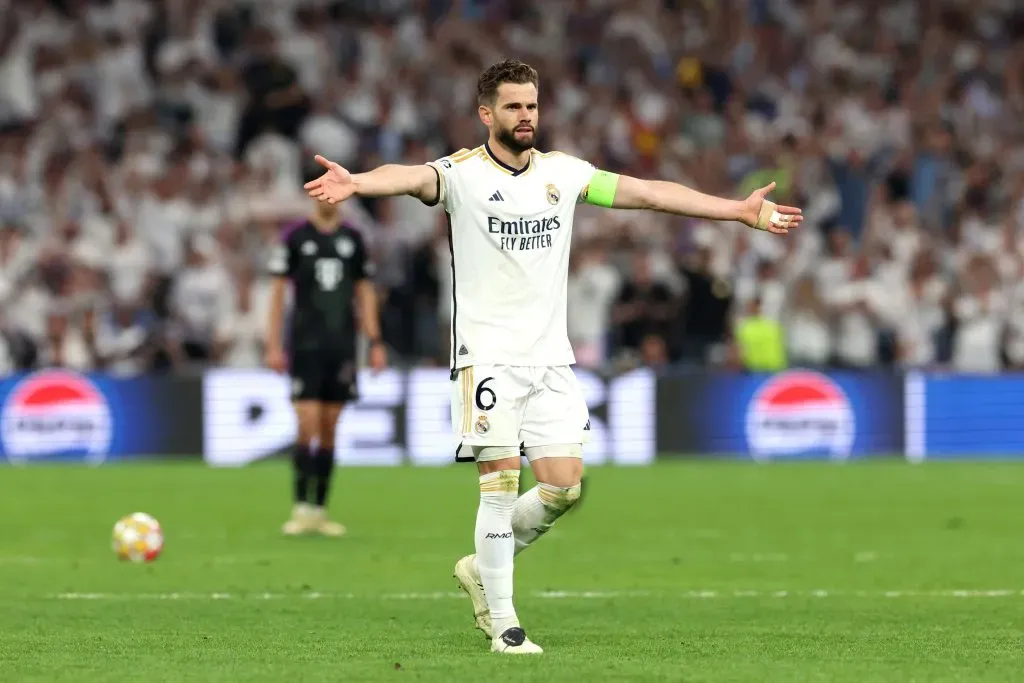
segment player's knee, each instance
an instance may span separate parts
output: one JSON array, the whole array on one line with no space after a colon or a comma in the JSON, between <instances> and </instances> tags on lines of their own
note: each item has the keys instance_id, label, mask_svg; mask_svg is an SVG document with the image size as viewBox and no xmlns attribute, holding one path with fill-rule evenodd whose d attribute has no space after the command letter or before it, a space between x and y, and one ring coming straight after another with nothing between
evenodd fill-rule
<instances>
[{"instance_id":1,"label":"player's knee","mask_svg":"<svg viewBox=\"0 0 1024 683\"><path fill-rule=\"evenodd\" d=\"M540 482L538 486L538 493L543 505L556 516L562 515L578 503L582 492L582 483L577 483L571 486L563 487Z\"/></svg>"},{"instance_id":2,"label":"player's knee","mask_svg":"<svg viewBox=\"0 0 1024 683\"><path fill-rule=\"evenodd\" d=\"M300 445L309 447L315 442L319 442L317 431L312 429L302 429L300 428L298 432L297 440Z\"/></svg>"},{"instance_id":3,"label":"player's knee","mask_svg":"<svg viewBox=\"0 0 1024 683\"><path fill-rule=\"evenodd\" d=\"M313 403L305 401L300 401L295 406L295 410L297 421L297 439L300 445L310 445L315 441L319 440L319 424L320 424L318 407Z\"/></svg>"},{"instance_id":4,"label":"player's knee","mask_svg":"<svg viewBox=\"0 0 1024 683\"><path fill-rule=\"evenodd\" d=\"M518 473L520 466L520 452L518 447L494 446L472 446L472 452L478 466L479 475L491 474L498 472L514 470Z\"/></svg>"},{"instance_id":5,"label":"player's knee","mask_svg":"<svg viewBox=\"0 0 1024 683\"><path fill-rule=\"evenodd\" d=\"M338 424L342 411L342 406L329 403L322 407L318 429L318 435L319 441L324 448L333 450L335 445L335 437Z\"/></svg>"},{"instance_id":6,"label":"player's knee","mask_svg":"<svg viewBox=\"0 0 1024 683\"><path fill-rule=\"evenodd\" d=\"M319 430L318 441L322 448L333 451L335 447L335 431L332 427Z\"/></svg>"},{"instance_id":7,"label":"player's knee","mask_svg":"<svg viewBox=\"0 0 1024 683\"><path fill-rule=\"evenodd\" d=\"M581 482L583 473L582 444L560 444L525 448L525 452L530 462L538 481L560 488L569 488L577 485Z\"/></svg>"},{"instance_id":8,"label":"player's knee","mask_svg":"<svg viewBox=\"0 0 1024 683\"><path fill-rule=\"evenodd\" d=\"M320 435L318 430L315 425L304 425L300 420L297 438L300 444L307 446L320 441Z\"/></svg>"},{"instance_id":9,"label":"player's knee","mask_svg":"<svg viewBox=\"0 0 1024 683\"><path fill-rule=\"evenodd\" d=\"M509 453L514 452L518 458L518 449L510 449L502 447L482 447L474 450L480 469L479 484L481 496L481 504L505 510L510 514L518 495L520 474L518 459L509 464Z\"/></svg>"}]
</instances>

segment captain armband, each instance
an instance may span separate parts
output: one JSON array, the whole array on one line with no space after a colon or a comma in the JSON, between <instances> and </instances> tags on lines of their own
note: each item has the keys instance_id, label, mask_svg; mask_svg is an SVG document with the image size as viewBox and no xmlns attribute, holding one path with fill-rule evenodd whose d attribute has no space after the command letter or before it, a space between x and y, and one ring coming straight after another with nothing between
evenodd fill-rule
<instances>
[{"instance_id":1,"label":"captain armband","mask_svg":"<svg viewBox=\"0 0 1024 683\"><path fill-rule=\"evenodd\" d=\"M584 202L593 205L609 208L613 206L616 191L620 175L608 171L598 170L593 175L588 186L583 189L582 198Z\"/></svg>"}]
</instances>

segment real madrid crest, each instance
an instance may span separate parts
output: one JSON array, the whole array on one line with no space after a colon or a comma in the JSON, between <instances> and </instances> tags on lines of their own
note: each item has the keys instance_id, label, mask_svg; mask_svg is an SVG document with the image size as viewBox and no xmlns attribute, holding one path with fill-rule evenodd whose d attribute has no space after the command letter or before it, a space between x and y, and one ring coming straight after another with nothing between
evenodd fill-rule
<instances>
[{"instance_id":1,"label":"real madrid crest","mask_svg":"<svg viewBox=\"0 0 1024 683\"><path fill-rule=\"evenodd\" d=\"M476 422L475 429L476 433L480 435L486 434L489 430L489 423L487 417L484 415L480 415Z\"/></svg>"},{"instance_id":2,"label":"real madrid crest","mask_svg":"<svg viewBox=\"0 0 1024 683\"><path fill-rule=\"evenodd\" d=\"M548 202L552 205L557 205L560 200L560 193L558 189L555 185L551 184L547 184L546 189L546 195Z\"/></svg>"},{"instance_id":3,"label":"real madrid crest","mask_svg":"<svg viewBox=\"0 0 1024 683\"><path fill-rule=\"evenodd\" d=\"M350 258L354 252L354 245L351 239L347 237L341 237L336 240L335 245L338 254L343 258Z\"/></svg>"}]
</instances>

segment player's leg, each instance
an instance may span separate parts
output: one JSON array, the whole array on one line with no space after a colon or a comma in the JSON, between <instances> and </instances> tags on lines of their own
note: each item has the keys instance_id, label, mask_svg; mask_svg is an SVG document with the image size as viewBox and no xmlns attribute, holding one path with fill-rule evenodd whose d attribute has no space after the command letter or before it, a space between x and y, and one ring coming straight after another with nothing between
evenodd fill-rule
<instances>
[{"instance_id":1,"label":"player's leg","mask_svg":"<svg viewBox=\"0 0 1024 683\"><path fill-rule=\"evenodd\" d=\"M516 614L513 601L514 573L514 539L512 529L512 512L519 489L520 453L518 443L518 423L523 403L530 387L518 377L514 368L479 367L460 370L453 387L452 410L453 425L461 444L460 451L468 449L477 463L480 494L474 536L475 554L463 558L456 566L456 577L473 600L476 623L492 640L492 650L509 653L534 653L542 651L527 639Z\"/></svg>"},{"instance_id":2,"label":"player's leg","mask_svg":"<svg viewBox=\"0 0 1024 683\"><path fill-rule=\"evenodd\" d=\"M295 535L304 533L310 529L312 524L311 486L313 475L313 458L311 450L319 432L320 412L320 405L318 401L302 398L302 391L297 391L299 398L293 402L298 425L298 433L292 457L293 471L293 492L294 500L291 518L284 524L282 531L288 535Z\"/></svg>"},{"instance_id":3,"label":"player's leg","mask_svg":"<svg viewBox=\"0 0 1024 683\"><path fill-rule=\"evenodd\" d=\"M581 496L583 467L581 443L532 446L524 449L538 484L517 499L513 512L513 527L516 555L520 553L548 531L555 522L578 502Z\"/></svg>"},{"instance_id":4,"label":"player's leg","mask_svg":"<svg viewBox=\"0 0 1024 683\"><path fill-rule=\"evenodd\" d=\"M513 510L518 496L520 467L520 453L518 445L492 447L472 447L478 463L480 495L475 531L476 566L486 599L491 621L492 651L512 653L539 653L541 649L527 639L514 608L514 562L515 548L512 524Z\"/></svg>"},{"instance_id":5,"label":"player's leg","mask_svg":"<svg viewBox=\"0 0 1024 683\"><path fill-rule=\"evenodd\" d=\"M451 411L451 424L456 445L455 454L457 460L475 462L473 447L465 443L466 439L482 436L478 432L486 433L492 430L489 419L484 415L482 424L475 425L473 416L474 402L472 397L474 368L465 368L455 374L452 381L450 405ZM471 599L475 625L490 640L492 636L492 623L484 587L476 561L477 555L473 553L462 558L456 563L453 574L462 589Z\"/></svg>"},{"instance_id":6,"label":"player's leg","mask_svg":"<svg viewBox=\"0 0 1024 683\"><path fill-rule=\"evenodd\" d=\"M537 382L537 391L527 406L522 427L524 449L538 484L518 498L514 511L513 522L517 555L549 530L553 524L579 501L581 495L583 470L582 447L589 433L585 429L589 419L586 403L575 377L568 367L537 369L541 376Z\"/></svg>"},{"instance_id":7,"label":"player's leg","mask_svg":"<svg viewBox=\"0 0 1024 683\"><path fill-rule=\"evenodd\" d=\"M340 536L346 532L344 526L329 519L325 510L330 491L335 465L335 436L339 419L345 404L357 398L356 378L356 364L354 358L332 355L323 359L321 366L322 379L319 395L321 402L320 422L318 426L319 446L313 457L314 479L313 504L313 518L315 530L325 535Z\"/></svg>"},{"instance_id":8,"label":"player's leg","mask_svg":"<svg viewBox=\"0 0 1024 683\"><path fill-rule=\"evenodd\" d=\"M314 453L313 459L314 463L313 470L314 476L312 501L316 507L324 508L329 498L335 460L335 440L337 425L344 407L344 403L321 403L319 434L319 443Z\"/></svg>"},{"instance_id":9,"label":"player's leg","mask_svg":"<svg viewBox=\"0 0 1024 683\"><path fill-rule=\"evenodd\" d=\"M344 536L345 527L337 522L330 519L327 514L327 503L331 493L331 482L334 476L334 434L344 403L319 403L319 421L316 426L317 442L310 459L311 483L309 522L310 530L316 531L326 536Z\"/></svg>"}]
</instances>

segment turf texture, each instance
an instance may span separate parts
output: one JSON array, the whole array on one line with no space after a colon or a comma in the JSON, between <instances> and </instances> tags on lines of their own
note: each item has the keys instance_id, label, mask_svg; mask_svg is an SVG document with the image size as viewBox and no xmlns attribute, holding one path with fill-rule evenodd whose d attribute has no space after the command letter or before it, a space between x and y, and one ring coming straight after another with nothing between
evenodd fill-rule
<instances>
[{"instance_id":1,"label":"turf texture","mask_svg":"<svg viewBox=\"0 0 1024 683\"><path fill-rule=\"evenodd\" d=\"M733 682L1024 681L1024 464L906 463L895 461L833 464L668 463L641 469L594 468L588 472L585 502L517 560L517 607L525 628L547 652L537 659L492 656L451 576L453 563L471 548L477 494L473 469L340 469L331 512L351 530L344 539L282 538L278 530L288 510L289 470L278 461L236 470L209 470L197 464L125 464L94 468L58 467L0 468L0 681L297 682L342 681L728 681ZM164 556L151 565L120 564L109 550L109 533L119 515L147 511L161 520L167 537Z\"/></svg>"}]
</instances>

